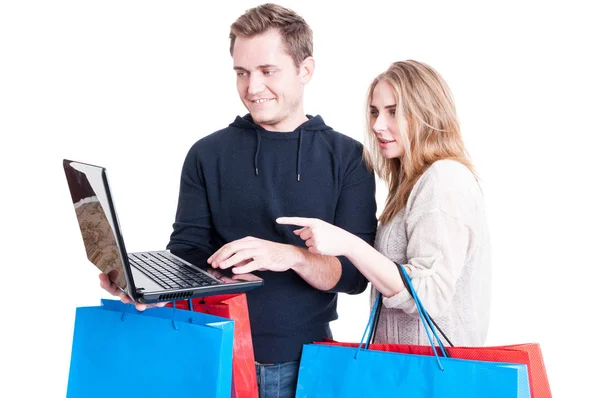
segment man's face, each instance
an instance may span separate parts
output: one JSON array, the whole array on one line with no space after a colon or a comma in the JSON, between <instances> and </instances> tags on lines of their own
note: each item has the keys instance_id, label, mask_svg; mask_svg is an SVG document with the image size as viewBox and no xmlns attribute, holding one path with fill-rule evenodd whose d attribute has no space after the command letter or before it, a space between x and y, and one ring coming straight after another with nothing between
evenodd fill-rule
<instances>
[{"instance_id":1,"label":"man's face","mask_svg":"<svg viewBox=\"0 0 600 398\"><path fill-rule=\"evenodd\" d=\"M263 34L248 38L236 38L233 50L233 57L234 69L237 75L237 89L242 101L256 123L267 129L275 131L289 131L294 129L305 120L302 103L304 86L310 79L312 72L312 58L308 59L298 68L294 65L292 57L286 53L280 34L275 30L271 30Z\"/></svg>"}]
</instances>

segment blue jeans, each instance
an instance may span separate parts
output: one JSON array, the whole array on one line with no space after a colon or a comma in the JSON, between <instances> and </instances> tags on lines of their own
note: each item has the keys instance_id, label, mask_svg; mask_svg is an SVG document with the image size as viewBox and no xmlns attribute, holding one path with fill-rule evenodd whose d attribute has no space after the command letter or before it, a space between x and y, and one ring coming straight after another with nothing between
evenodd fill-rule
<instances>
[{"instance_id":1,"label":"blue jeans","mask_svg":"<svg viewBox=\"0 0 600 398\"><path fill-rule=\"evenodd\" d=\"M270 365L256 364L256 370L259 394L259 398L293 398L295 397L299 368L299 361L279 363Z\"/></svg>"}]
</instances>

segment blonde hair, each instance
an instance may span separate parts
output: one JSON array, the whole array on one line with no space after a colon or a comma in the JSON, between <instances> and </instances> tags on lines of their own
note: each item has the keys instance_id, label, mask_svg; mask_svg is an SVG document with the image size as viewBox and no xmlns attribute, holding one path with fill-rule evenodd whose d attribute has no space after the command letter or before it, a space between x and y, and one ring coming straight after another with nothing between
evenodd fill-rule
<instances>
[{"instance_id":1,"label":"blonde hair","mask_svg":"<svg viewBox=\"0 0 600 398\"><path fill-rule=\"evenodd\" d=\"M230 28L230 54L233 55L234 45L237 37L248 38L264 33L271 29L275 29L279 32L288 53L292 58L297 69L305 59L313 55L313 42L312 31L310 27L303 18L291 10L275 4L267 3L248 10L233 23Z\"/></svg>"},{"instance_id":2,"label":"blonde hair","mask_svg":"<svg viewBox=\"0 0 600 398\"><path fill-rule=\"evenodd\" d=\"M368 144L365 148L365 161L388 184L389 192L384 209L380 216L380 221L384 224L388 222L406 206L409 195L419 177L437 160L448 159L458 161L470 169L475 175L475 171L462 139L452 93L443 78L431 67L423 63L412 60L393 63L387 70L375 78L369 87L367 99L367 140ZM399 127L403 116L407 122L407 131L400 131L404 150L403 155L399 158L386 159L381 154L377 138L372 130L373 122L370 107L375 87L380 82L388 82L392 88L396 99L396 118Z\"/></svg>"}]
</instances>

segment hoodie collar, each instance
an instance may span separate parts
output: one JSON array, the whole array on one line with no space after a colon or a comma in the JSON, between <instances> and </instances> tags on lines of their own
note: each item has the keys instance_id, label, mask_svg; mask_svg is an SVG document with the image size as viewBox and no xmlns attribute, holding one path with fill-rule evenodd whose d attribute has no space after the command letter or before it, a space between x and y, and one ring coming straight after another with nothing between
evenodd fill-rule
<instances>
[{"instance_id":1,"label":"hoodie collar","mask_svg":"<svg viewBox=\"0 0 600 398\"><path fill-rule=\"evenodd\" d=\"M254 159L254 167L255 175L259 176L258 160L260 152L261 138L286 139L298 139L296 166L296 178L299 182L301 178L301 157L303 137L303 133L306 131L330 130L331 128L326 125L320 115L312 116L307 114L308 120L300 125L293 132L277 132L269 131L254 123L250 114L247 114L243 117L236 117L231 126L253 131L255 132L257 141Z\"/></svg>"},{"instance_id":2,"label":"hoodie collar","mask_svg":"<svg viewBox=\"0 0 600 398\"><path fill-rule=\"evenodd\" d=\"M235 120L229 125L235 127L250 130L259 130L264 137L273 138L281 138L283 137L298 138L298 134L301 129L308 131L331 130L331 128L325 124L323 118L319 115L311 116L313 115L306 115L308 120L296 127L293 131L287 132L276 132L267 130L260 126L255 124L250 114L249 113L242 117L237 116Z\"/></svg>"}]
</instances>

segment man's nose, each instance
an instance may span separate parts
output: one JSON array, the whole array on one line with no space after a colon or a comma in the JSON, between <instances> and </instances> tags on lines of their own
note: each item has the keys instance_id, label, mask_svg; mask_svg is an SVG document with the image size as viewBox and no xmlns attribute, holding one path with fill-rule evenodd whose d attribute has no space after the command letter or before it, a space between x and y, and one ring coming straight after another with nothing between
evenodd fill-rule
<instances>
[{"instance_id":1,"label":"man's nose","mask_svg":"<svg viewBox=\"0 0 600 398\"><path fill-rule=\"evenodd\" d=\"M264 90L264 81L261 75L256 73L252 73L249 78L248 94L253 95L260 93Z\"/></svg>"}]
</instances>

